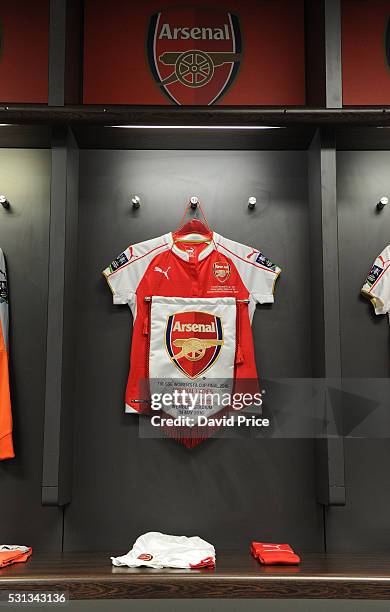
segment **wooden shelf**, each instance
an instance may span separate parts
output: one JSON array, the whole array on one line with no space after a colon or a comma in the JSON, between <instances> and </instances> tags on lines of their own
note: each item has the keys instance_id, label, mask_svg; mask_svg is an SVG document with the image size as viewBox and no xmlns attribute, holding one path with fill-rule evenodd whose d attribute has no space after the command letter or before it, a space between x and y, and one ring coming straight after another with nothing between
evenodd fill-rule
<instances>
[{"instance_id":1,"label":"wooden shelf","mask_svg":"<svg viewBox=\"0 0 390 612\"><path fill-rule=\"evenodd\" d=\"M318 127L335 128L337 149L384 150L390 149L390 129L376 129L390 127L390 109L305 109L223 108L213 109L202 107L84 107L13 106L0 108L0 147L42 148L51 146L52 130L72 126L79 148L94 149L158 149L271 150L307 150ZM193 129L199 125L210 126L241 126L243 129L228 130L205 130ZM157 130L143 127L154 125L173 126L177 125L186 126L184 130L171 129ZM285 129L267 130L244 129L244 127L275 126ZM115 125L139 125L138 129L116 129Z\"/></svg>"},{"instance_id":2,"label":"wooden shelf","mask_svg":"<svg viewBox=\"0 0 390 612\"><path fill-rule=\"evenodd\" d=\"M374 599L381 600L390 599L390 555L352 554L303 554L301 566L281 566L263 567L248 554L221 553L218 557L216 570L165 570L117 568L110 565L110 553L67 553L59 554L35 553L27 563L8 567L0 570L0 590L22 590L35 591L50 590L69 591L70 598L75 599L202 598L289 598Z\"/></svg>"},{"instance_id":3,"label":"wooden shelf","mask_svg":"<svg viewBox=\"0 0 390 612\"><path fill-rule=\"evenodd\" d=\"M81 124L86 123L106 125L128 124L207 125L273 125L287 126L295 124L330 125L390 126L390 108L337 108L333 109L315 108L288 108L238 107L154 106L45 106L22 106L1 104L0 109L0 123L18 123Z\"/></svg>"}]
</instances>

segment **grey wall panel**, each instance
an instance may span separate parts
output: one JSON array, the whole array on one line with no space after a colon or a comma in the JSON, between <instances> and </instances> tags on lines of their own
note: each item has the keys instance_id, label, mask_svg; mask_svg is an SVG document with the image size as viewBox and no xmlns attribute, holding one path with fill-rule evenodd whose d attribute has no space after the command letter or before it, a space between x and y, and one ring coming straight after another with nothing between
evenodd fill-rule
<instances>
[{"instance_id":1,"label":"grey wall panel","mask_svg":"<svg viewBox=\"0 0 390 612\"><path fill-rule=\"evenodd\" d=\"M283 268L274 306L258 309L255 315L254 332L259 369L265 377L311 377L309 300L305 299L308 294L308 226L306 156L304 152L81 151L80 158L79 248L77 348L78 352L75 415L73 502L65 509L65 550L105 549L117 552L126 550L134 539L144 531L157 530L179 534L199 534L215 543L220 548L246 548L253 537L288 541L300 549L322 550L322 513L316 503L313 441L307 440L269 440L227 439L209 440L190 452L171 440L145 440L138 437L137 417L123 414L123 396L128 371L131 318L127 307L112 306L110 293L100 272L126 245L169 231L177 226L189 195L201 196L210 224L220 233L262 249ZM139 194L143 201L136 214L129 207L130 194ZM248 195L257 195L258 205L252 214L247 211Z\"/></svg>"},{"instance_id":2,"label":"grey wall panel","mask_svg":"<svg viewBox=\"0 0 390 612\"><path fill-rule=\"evenodd\" d=\"M376 386L371 383L364 384L364 378L388 378L390 373L389 360L389 325L386 317L376 316L369 301L360 296L360 289L375 257L390 241L390 209L386 208L378 215L375 205L382 195L388 194L390 186L389 175L390 153L374 151L344 151L337 154L337 177L339 224L339 259L342 367L343 377L359 379L355 390L357 396L369 388L369 395L375 400ZM390 441L383 438L384 432L377 429L377 434L383 439L346 440L345 453L347 504L345 508L329 509L327 516L327 530L328 550L333 551L389 550L390 483L388 466L390 461ZM362 399L361 406L368 406L368 400ZM372 422L375 430L375 413ZM359 393L358 385L362 385Z\"/></svg>"},{"instance_id":3,"label":"grey wall panel","mask_svg":"<svg viewBox=\"0 0 390 612\"><path fill-rule=\"evenodd\" d=\"M346 490L347 505L343 508L331 508L327 510L327 552L388 552L390 548L390 477L388 468L390 455L390 445L388 441L352 439L345 442Z\"/></svg>"},{"instance_id":4,"label":"grey wall panel","mask_svg":"<svg viewBox=\"0 0 390 612\"><path fill-rule=\"evenodd\" d=\"M50 151L44 150L2 149L0 153L0 191L6 194L11 204L9 211L0 209L0 244L6 256L9 274L11 331L10 342L11 388L12 392L16 459L0 463L0 543L20 543L47 550L61 550L62 514L57 508L41 508L42 447L45 363L45 341L47 317L48 229L50 202Z\"/></svg>"},{"instance_id":5,"label":"grey wall panel","mask_svg":"<svg viewBox=\"0 0 390 612\"><path fill-rule=\"evenodd\" d=\"M343 373L344 377L388 377L390 373L389 350L389 334L387 317L376 316L369 301L360 295L360 290L375 258L390 241L390 208L386 207L379 215L376 210L376 204L382 195L387 195L390 190L389 168L390 160L390 152L368 151L343 152L338 152L338 186L340 249L340 264L341 302L343 321L342 339Z\"/></svg>"}]
</instances>

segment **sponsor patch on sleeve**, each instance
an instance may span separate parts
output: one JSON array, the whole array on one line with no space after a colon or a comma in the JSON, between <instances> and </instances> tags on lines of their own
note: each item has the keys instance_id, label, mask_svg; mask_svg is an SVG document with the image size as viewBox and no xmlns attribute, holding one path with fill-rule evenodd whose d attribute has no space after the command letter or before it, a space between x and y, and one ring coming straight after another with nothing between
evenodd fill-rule
<instances>
[{"instance_id":1,"label":"sponsor patch on sleeve","mask_svg":"<svg viewBox=\"0 0 390 612\"><path fill-rule=\"evenodd\" d=\"M8 290L7 281L0 280L0 303L4 302L8 303Z\"/></svg>"},{"instance_id":2,"label":"sponsor patch on sleeve","mask_svg":"<svg viewBox=\"0 0 390 612\"><path fill-rule=\"evenodd\" d=\"M367 277L366 282L370 287L372 287L379 277L383 271L383 268L380 267L375 264L371 268L370 272Z\"/></svg>"},{"instance_id":3,"label":"sponsor patch on sleeve","mask_svg":"<svg viewBox=\"0 0 390 612\"><path fill-rule=\"evenodd\" d=\"M109 267L111 272L113 272L117 270L128 262L129 260L126 254L127 253L122 253L111 263Z\"/></svg>"},{"instance_id":4,"label":"sponsor patch on sleeve","mask_svg":"<svg viewBox=\"0 0 390 612\"><path fill-rule=\"evenodd\" d=\"M275 271L277 269L276 268L275 264L264 255L260 252L259 252L256 258L256 262L263 266L268 268L271 270Z\"/></svg>"}]
</instances>

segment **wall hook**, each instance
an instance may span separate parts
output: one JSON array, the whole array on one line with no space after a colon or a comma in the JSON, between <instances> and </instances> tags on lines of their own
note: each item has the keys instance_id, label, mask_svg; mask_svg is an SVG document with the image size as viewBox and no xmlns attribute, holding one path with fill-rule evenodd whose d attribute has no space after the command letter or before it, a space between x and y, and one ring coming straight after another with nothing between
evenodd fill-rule
<instances>
[{"instance_id":1,"label":"wall hook","mask_svg":"<svg viewBox=\"0 0 390 612\"><path fill-rule=\"evenodd\" d=\"M141 204L141 200L139 196L138 195L134 195L131 200L133 208L136 209L138 209L139 208Z\"/></svg>"},{"instance_id":2,"label":"wall hook","mask_svg":"<svg viewBox=\"0 0 390 612\"><path fill-rule=\"evenodd\" d=\"M196 196L192 196L190 199L190 205L191 209L196 210L198 206L199 202L199 198Z\"/></svg>"},{"instance_id":3,"label":"wall hook","mask_svg":"<svg viewBox=\"0 0 390 612\"><path fill-rule=\"evenodd\" d=\"M376 206L376 207L378 211L382 211L384 207L388 204L389 200L390 199L386 196L384 196L380 198L380 199Z\"/></svg>"},{"instance_id":4,"label":"wall hook","mask_svg":"<svg viewBox=\"0 0 390 612\"><path fill-rule=\"evenodd\" d=\"M0 204L6 209L10 207L10 204L6 196L4 195L0 195Z\"/></svg>"},{"instance_id":5,"label":"wall hook","mask_svg":"<svg viewBox=\"0 0 390 612\"><path fill-rule=\"evenodd\" d=\"M257 200L256 197L252 196L250 196L248 200L248 208L252 210L255 208Z\"/></svg>"}]
</instances>

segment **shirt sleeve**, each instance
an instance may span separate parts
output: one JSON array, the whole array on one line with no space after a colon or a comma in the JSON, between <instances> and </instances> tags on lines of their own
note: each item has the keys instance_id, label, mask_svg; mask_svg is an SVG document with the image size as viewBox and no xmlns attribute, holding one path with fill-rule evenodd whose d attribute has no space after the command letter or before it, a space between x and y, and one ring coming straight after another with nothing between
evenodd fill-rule
<instances>
[{"instance_id":1,"label":"shirt sleeve","mask_svg":"<svg viewBox=\"0 0 390 612\"><path fill-rule=\"evenodd\" d=\"M254 259L249 271L247 271L248 279L248 284L252 295L256 302L261 303L274 303L274 292L276 281L282 270L277 266L261 252L258 251L251 259Z\"/></svg>"},{"instance_id":2,"label":"shirt sleeve","mask_svg":"<svg viewBox=\"0 0 390 612\"><path fill-rule=\"evenodd\" d=\"M154 257L169 247L164 235L162 236L130 246L115 259L111 263L103 272L109 286L113 295L113 303L117 305L122 305L126 304L133 308L135 303L137 289L150 263Z\"/></svg>"},{"instance_id":3,"label":"shirt sleeve","mask_svg":"<svg viewBox=\"0 0 390 612\"><path fill-rule=\"evenodd\" d=\"M390 266L390 246L389 244L375 260L367 277L361 291L364 296L371 300L375 311L377 315L389 313L390 311L390 274L389 270Z\"/></svg>"},{"instance_id":4,"label":"shirt sleeve","mask_svg":"<svg viewBox=\"0 0 390 612\"><path fill-rule=\"evenodd\" d=\"M218 244L219 249L231 258L254 301L261 304L274 302L274 290L276 281L282 270L276 265L263 253L257 249L232 241L220 236Z\"/></svg>"},{"instance_id":5,"label":"shirt sleeve","mask_svg":"<svg viewBox=\"0 0 390 612\"><path fill-rule=\"evenodd\" d=\"M115 258L111 263L103 272L103 273L112 292L113 296L113 303L118 305L131 303L137 286L133 268L129 265L132 259L132 247L129 247Z\"/></svg>"}]
</instances>

